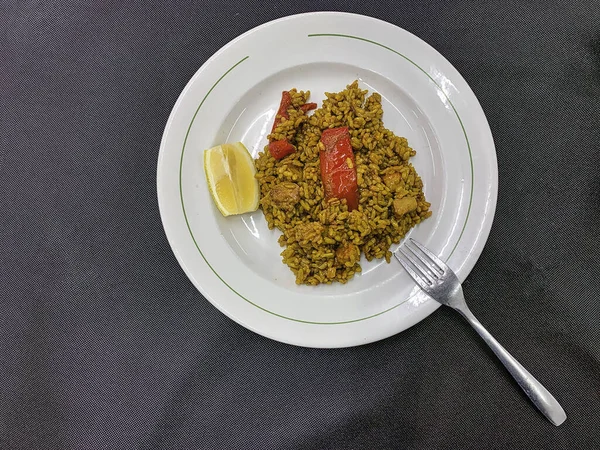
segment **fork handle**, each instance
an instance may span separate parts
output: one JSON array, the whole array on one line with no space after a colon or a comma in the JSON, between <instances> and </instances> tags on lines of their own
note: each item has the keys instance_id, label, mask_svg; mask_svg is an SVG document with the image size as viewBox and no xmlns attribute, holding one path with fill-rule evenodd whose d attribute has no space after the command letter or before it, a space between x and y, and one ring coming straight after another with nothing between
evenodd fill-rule
<instances>
[{"instance_id":1,"label":"fork handle","mask_svg":"<svg viewBox=\"0 0 600 450\"><path fill-rule=\"evenodd\" d=\"M562 424L566 419L566 413L558 402L544 386L538 381L483 327L483 326L465 305L456 309L469 323L492 350L529 398L551 423L557 426Z\"/></svg>"}]
</instances>

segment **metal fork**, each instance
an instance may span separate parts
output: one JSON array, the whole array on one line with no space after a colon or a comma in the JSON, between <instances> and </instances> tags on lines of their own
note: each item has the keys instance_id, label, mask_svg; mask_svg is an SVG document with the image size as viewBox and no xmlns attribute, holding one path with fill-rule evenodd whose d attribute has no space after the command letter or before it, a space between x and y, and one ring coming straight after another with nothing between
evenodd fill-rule
<instances>
[{"instance_id":1,"label":"metal fork","mask_svg":"<svg viewBox=\"0 0 600 450\"><path fill-rule=\"evenodd\" d=\"M551 423L557 426L562 424L566 419L566 414L558 402L543 385L534 378L514 357L510 355L482 325L471 312L466 304L461 284L455 273L441 260L424 246L413 239L409 239L407 243L393 254L419 287L432 298L443 305L449 306L460 313L483 339L503 364L529 398Z\"/></svg>"}]
</instances>

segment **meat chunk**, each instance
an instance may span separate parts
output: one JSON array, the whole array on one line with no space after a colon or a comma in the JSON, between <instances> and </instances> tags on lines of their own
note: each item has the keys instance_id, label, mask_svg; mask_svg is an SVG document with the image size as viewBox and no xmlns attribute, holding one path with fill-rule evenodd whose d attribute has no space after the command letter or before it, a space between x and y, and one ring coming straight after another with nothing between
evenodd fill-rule
<instances>
[{"instance_id":1,"label":"meat chunk","mask_svg":"<svg viewBox=\"0 0 600 450\"><path fill-rule=\"evenodd\" d=\"M352 266L359 261L360 257L360 249L355 244L349 243L344 243L339 246L336 251L336 258L339 263L348 266Z\"/></svg>"},{"instance_id":2,"label":"meat chunk","mask_svg":"<svg viewBox=\"0 0 600 450\"><path fill-rule=\"evenodd\" d=\"M272 203L280 209L288 211L293 209L300 199L300 187L295 183L285 182L277 185L269 191Z\"/></svg>"},{"instance_id":3,"label":"meat chunk","mask_svg":"<svg viewBox=\"0 0 600 450\"><path fill-rule=\"evenodd\" d=\"M407 213L417 210L417 201L415 197L404 197L400 199L394 199L393 203L393 207L394 215L399 218Z\"/></svg>"},{"instance_id":4,"label":"meat chunk","mask_svg":"<svg viewBox=\"0 0 600 450\"><path fill-rule=\"evenodd\" d=\"M395 192L402 182L402 178L401 173L396 171L386 173L383 177L383 181L386 186L391 190L389 191Z\"/></svg>"},{"instance_id":5,"label":"meat chunk","mask_svg":"<svg viewBox=\"0 0 600 450\"><path fill-rule=\"evenodd\" d=\"M295 234L295 238L298 243L301 247L311 246L315 244L318 245L322 243L323 239L322 234L324 230L324 226L318 222L305 222L297 225L294 230Z\"/></svg>"}]
</instances>

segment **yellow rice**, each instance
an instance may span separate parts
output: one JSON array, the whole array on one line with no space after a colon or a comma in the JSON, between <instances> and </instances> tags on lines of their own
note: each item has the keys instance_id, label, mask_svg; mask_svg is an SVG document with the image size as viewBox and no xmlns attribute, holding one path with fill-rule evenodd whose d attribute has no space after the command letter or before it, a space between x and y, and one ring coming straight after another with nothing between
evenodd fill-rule
<instances>
[{"instance_id":1,"label":"yellow rice","mask_svg":"<svg viewBox=\"0 0 600 450\"><path fill-rule=\"evenodd\" d=\"M340 93L327 93L321 108L308 115L296 109L289 109L290 117L280 123L270 136L271 140L286 139L296 146L296 152L278 161L273 158L266 147L255 162L261 195L260 205L270 229L277 228L283 233L279 240L280 245L285 248L281 254L284 263L288 265L296 277L296 284L313 284L337 282L345 283L361 270L360 258L363 254L367 259L384 258L389 263L392 255L390 249L393 244L397 244L410 229L432 214L423 193L423 183L408 159L416 154L404 137L399 137L383 126L381 96L376 92L367 97L367 91L360 89L356 80ZM345 199L325 199L321 181L318 143L323 129L348 126L355 158L359 191L359 208L349 213ZM393 200L407 198L416 199L416 209L399 216L394 211ZM278 186L278 190L287 190L295 195L298 200L293 205L274 202L272 189ZM310 93L291 89L293 107L297 108L307 102Z\"/></svg>"}]
</instances>

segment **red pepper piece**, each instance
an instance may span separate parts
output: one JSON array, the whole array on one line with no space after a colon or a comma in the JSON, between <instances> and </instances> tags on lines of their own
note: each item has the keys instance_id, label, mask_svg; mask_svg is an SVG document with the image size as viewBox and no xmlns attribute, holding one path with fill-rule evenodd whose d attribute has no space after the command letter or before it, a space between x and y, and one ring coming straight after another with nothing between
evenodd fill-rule
<instances>
[{"instance_id":1,"label":"red pepper piece","mask_svg":"<svg viewBox=\"0 0 600 450\"><path fill-rule=\"evenodd\" d=\"M280 105L273 123L271 133L273 133L278 125L283 121L281 120L289 119L289 109L292 108L292 97L288 91L283 91ZM274 158L278 160L296 151L295 147L289 142L285 140L280 140L269 143L269 151ZM305 113L310 110L316 109L317 105L316 103L307 103L298 108Z\"/></svg>"},{"instance_id":2,"label":"red pepper piece","mask_svg":"<svg viewBox=\"0 0 600 450\"><path fill-rule=\"evenodd\" d=\"M353 210L358 207L358 191L357 176L355 160L350 140L350 136L347 127L339 127L341 128L327 129L322 132L321 139L325 149L320 151L320 164L322 181L326 198L333 198L346 199L349 211Z\"/></svg>"},{"instance_id":3,"label":"red pepper piece","mask_svg":"<svg viewBox=\"0 0 600 450\"><path fill-rule=\"evenodd\" d=\"M278 160L296 151L295 147L290 143L286 140L280 140L278 141L274 141L268 144L269 151L274 158Z\"/></svg>"},{"instance_id":4,"label":"red pepper piece","mask_svg":"<svg viewBox=\"0 0 600 450\"><path fill-rule=\"evenodd\" d=\"M313 110L317 108L317 103L305 103L304 105L300 106L300 110L306 113L311 110Z\"/></svg>"},{"instance_id":5,"label":"red pepper piece","mask_svg":"<svg viewBox=\"0 0 600 450\"><path fill-rule=\"evenodd\" d=\"M290 94L287 90L282 92L282 97L279 108L274 121L271 133L273 133L276 127L281 123L282 119L289 119L288 109L292 106L292 99Z\"/></svg>"}]
</instances>

